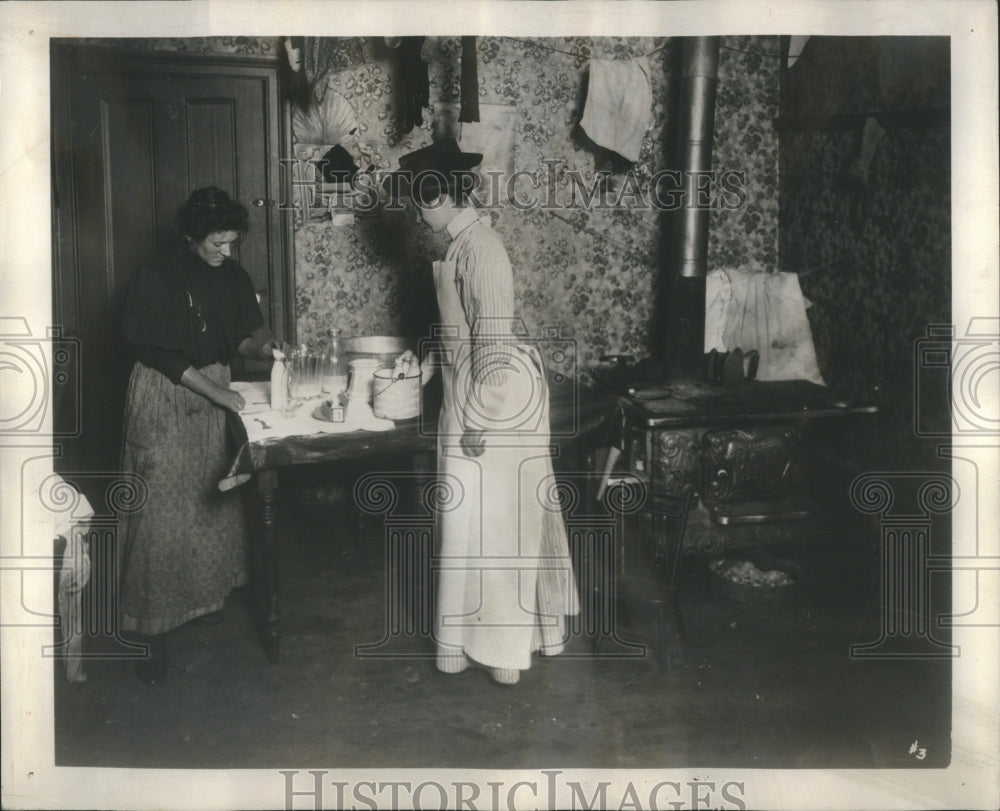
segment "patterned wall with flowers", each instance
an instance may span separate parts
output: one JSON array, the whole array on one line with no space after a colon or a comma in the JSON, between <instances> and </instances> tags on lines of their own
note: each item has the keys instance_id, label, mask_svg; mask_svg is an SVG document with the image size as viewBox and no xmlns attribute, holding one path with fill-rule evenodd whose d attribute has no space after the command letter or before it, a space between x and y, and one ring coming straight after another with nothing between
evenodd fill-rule
<instances>
[{"instance_id":1,"label":"patterned wall with flowers","mask_svg":"<svg viewBox=\"0 0 1000 811\"><path fill-rule=\"evenodd\" d=\"M577 346L577 360L584 370L609 350L650 355L665 217L633 196L600 210L570 205L574 188L567 172L577 171L591 183L600 153L579 129L590 56L619 60L648 55L653 98L651 123L632 173L644 193L654 172L672 165L663 155L676 115L675 40L630 38L519 39L484 36L477 41L480 110L506 110L512 120L510 166L540 174L540 183L558 208L519 210L509 204L489 211L494 226L506 243L514 266L516 304L533 335L552 325ZM299 215L296 224L296 302L300 340L317 341L330 326L348 333L424 335L436 312L430 276L431 262L443 254L446 245L406 213L385 211L344 228ZM748 202L741 210L713 212L709 265L773 269L777 262L777 141L772 125L778 104L777 38L724 38L720 61L714 166L745 172ZM431 143L459 99L461 51L459 38L427 38L423 54L429 66L431 108L424 111L424 123L406 134L401 131L394 84L397 80L391 51L381 39L325 41L323 60L310 53L306 63L322 64L318 93L333 91L348 99L358 118L356 155L381 170L395 169L399 155ZM625 182L621 174L612 180L612 201Z\"/></svg>"},{"instance_id":2,"label":"patterned wall with flowers","mask_svg":"<svg viewBox=\"0 0 1000 811\"><path fill-rule=\"evenodd\" d=\"M642 357L656 354L656 307L670 219L631 194L600 210L572 204L571 170L581 173L590 185L602 154L578 127L585 100L589 58L624 59L648 55L653 101L650 125L632 173L644 196L653 173L673 166L672 155L666 155L676 118L678 40L616 37L537 38L481 37L477 41L479 96L484 118L493 110L509 115L511 144L508 166L539 172L542 185L552 180L555 210L517 210L508 204L490 212L492 223L505 240L514 266L516 304L533 335L552 325L578 349L563 366L591 367L603 352L627 352ZM295 279L298 340L319 342L331 326L350 334L426 335L437 314L429 267L447 245L405 212L384 211L343 228L299 214L295 218ZM713 166L745 173L747 203L736 211L712 211L708 267L745 267L762 271L776 268L778 248L778 140L771 123L778 110L778 46L777 37L724 37L721 41ZM459 37L428 37L422 54L429 64L430 102L422 125L402 133L398 99L399 74L394 52L382 38L307 38L304 60L321 96L331 90L347 99L359 121L355 141L346 145L363 168L395 169L399 155L433 142L460 98L461 48ZM282 47L276 38L211 37L95 40L94 44L160 51L277 57ZM624 182L621 175L612 180L610 200L616 201Z\"/></svg>"},{"instance_id":3,"label":"patterned wall with flowers","mask_svg":"<svg viewBox=\"0 0 1000 811\"><path fill-rule=\"evenodd\" d=\"M210 54L259 57L276 57L279 40L272 37L214 36L197 38L87 38L87 44L135 50L171 52L175 53Z\"/></svg>"},{"instance_id":4,"label":"patterned wall with flowers","mask_svg":"<svg viewBox=\"0 0 1000 811\"><path fill-rule=\"evenodd\" d=\"M783 269L799 273L804 294L813 304L809 311L821 369L828 384L850 393L874 397L880 409L877 449L880 458L905 466L928 464L935 456L934 441L916 438L913 429L915 395L932 424L947 420L947 390L934 386L933 375L914 375L914 353L928 325L950 323L951 264L950 129L946 126L888 127L870 160L867 188L848 182L848 169L859 152L860 125L849 129L813 129L781 132L781 253ZM825 116L886 111L943 111L947 123L950 100L949 48L947 38L812 38L782 83L782 116Z\"/></svg>"}]
</instances>

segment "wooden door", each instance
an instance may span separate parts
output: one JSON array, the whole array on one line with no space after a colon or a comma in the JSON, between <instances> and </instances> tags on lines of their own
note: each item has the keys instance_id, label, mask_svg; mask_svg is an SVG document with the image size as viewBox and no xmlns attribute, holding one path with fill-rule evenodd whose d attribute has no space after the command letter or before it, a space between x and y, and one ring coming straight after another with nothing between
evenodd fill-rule
<instances>
[{"instance_id":1,"label":"wooden door","mask_svg":"<svg viewBox=\"0 0 1000 811\"><path fill-rule=\"evenodd\" d=\"M287 123L279 102L276 62L198 55L154 56L56 43L52 49L55 258L54 316L64 335L81 341L81 403L57 405L56 414L78 408L82 433L68 448L67 466L110 470L117 466L124 395L132 360L120 337L121 311L126 283L138 264L179 240L175 224L177 210L195 188L214 185L224 189L250 209L250 231L239 241L235 257L250 273L271 330L280 338L293 341L289 224L279 202L288 198L278 163L287 139ZM234 363L235 375L259 372L265 367Z\"/></svg>"}]
</instances>

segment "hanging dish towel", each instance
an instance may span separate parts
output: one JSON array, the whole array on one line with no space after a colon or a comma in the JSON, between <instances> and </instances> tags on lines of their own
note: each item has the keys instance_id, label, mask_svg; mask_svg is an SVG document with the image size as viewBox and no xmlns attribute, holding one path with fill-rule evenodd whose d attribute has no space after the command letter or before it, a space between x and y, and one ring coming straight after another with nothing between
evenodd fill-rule
<instances>
[{"instance_id":1,"label":"hanging dish towel","mask_svg":"<svg viewBox=\"0 0 1000 811\"><path fill-rule=\"evenodd\" d=\"M735 269L710 271L706 279L705 353L714 350L729 352L738 348L745 352L756 350L760 357L757 380L805 380L824 385L819 369L798 276L792 273L768 273Z\"/></svg>"},{"instance_id":2,"label":"hanging dish towel","mask_svg":"<svg viewBox=\"0 0 1000 811\"><path fill-rule=\"evenodd\" d=\"M599 145L612 150L631 162L638 162L640 149L651 119L652 95L647 57L628 60L612 60L592 59L590 63L589 79L586 103L580 124L588 136Z\"/></svg>"}]
</instances>

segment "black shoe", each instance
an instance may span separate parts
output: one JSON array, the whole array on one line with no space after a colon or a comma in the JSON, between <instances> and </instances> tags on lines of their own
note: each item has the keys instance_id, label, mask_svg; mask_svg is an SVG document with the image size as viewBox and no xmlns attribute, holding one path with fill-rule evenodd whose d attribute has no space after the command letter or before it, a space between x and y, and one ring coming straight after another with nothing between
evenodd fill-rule
<instances>
[{"instance_id":1,"label":"black shoe","mask_svg":"<svg viewBox=\"0 0 1000 811\"><path fill-rule=\"evenodd\" d=\"M136 663L134 671L139 680L148 685L154 685L163 682L166 678L169 667L169 663L166 650L159 650L151 649L150 656Z\"/></svg>"}]
</instances>

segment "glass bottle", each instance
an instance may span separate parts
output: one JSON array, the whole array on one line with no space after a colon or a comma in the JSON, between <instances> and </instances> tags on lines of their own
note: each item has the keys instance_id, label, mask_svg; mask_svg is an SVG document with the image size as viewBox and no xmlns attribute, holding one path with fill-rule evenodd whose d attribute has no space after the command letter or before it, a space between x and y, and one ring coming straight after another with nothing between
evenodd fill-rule
<instances>
[{"instance_id":1,"label":"glass bottle","mask_svg":"<svg viewBox=\"0 0 1000 811\"><path fill-rule=\"evenodd\" d=\"M288 396L288 370L286 364L286 354L282 351L275 349L273 353L274 361L271 372L270 405L272 410L283 411L286 407Z\"/></svg>"},{"instance_id":2,"label":"glass bottle","mask_svg":"<svg viewBox=\"0 0 1000 811\"><path fill-rule=\"evenodd\" d=\"M346 389L347 383L348 368L340 336L340 330L330 328L327 333L327 343L324 351L322 369L322 385L323 397L334 398Z\"/></svg>"}]
</instances>

